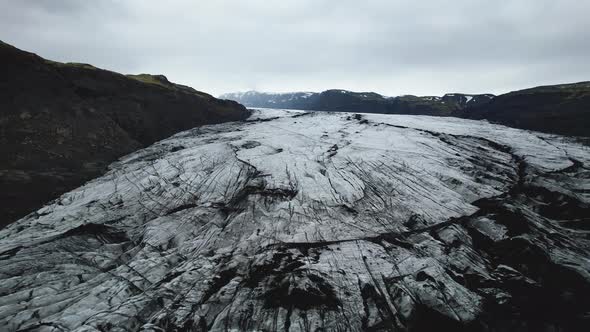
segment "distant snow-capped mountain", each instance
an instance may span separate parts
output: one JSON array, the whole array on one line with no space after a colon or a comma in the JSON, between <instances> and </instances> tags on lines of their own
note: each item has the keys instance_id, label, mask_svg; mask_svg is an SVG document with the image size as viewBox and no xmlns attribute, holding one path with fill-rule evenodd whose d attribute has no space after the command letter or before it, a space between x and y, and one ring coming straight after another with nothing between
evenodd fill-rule
<instances>
[{"instance_id":1,"label":"distant snow-capped mountain","mask_svg":"<svg viewBox=\"0 0 590 332\"><path fill-rule=\"evenodd\" d=\"M440 115L445 116L461 109L489 102L495 96L490 94L475 95L454 93L445 95L441 97L435 96L427 96L421 97L409 95L394 97L388 97L372 92L355 92L338 89L333 89L318 93L306 92L284 93L268 93L252 91L224 94L220 98L234 100L250 107L277 108L310 110L327 111L338 111L372 113L400 114Z\"/></svg>"},{"instance_id":2,"label":"distant snow-capped mountain","mask_svg":"<svg viewBox=\"0 0 590 332\"><path fill-rule=\"evenodd\" d=\"M308 92L278 93L271 93L252 91L248 91L246 92L241 92L224 94L219 98L237 101L248 107L280 108L295 109L303 109L308 110L313 109L318 95L318 93Z\"/></svg>"}]
</instances>

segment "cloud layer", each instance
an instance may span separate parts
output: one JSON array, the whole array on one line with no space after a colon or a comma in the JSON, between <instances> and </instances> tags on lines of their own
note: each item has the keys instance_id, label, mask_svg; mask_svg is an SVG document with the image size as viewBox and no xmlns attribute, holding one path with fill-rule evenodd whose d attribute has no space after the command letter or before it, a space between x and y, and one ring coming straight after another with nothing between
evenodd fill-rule
<instances>
[{"instance_id":1,"label":"cloud layer","mask_svg":"<svg viewBox=\"0 0 590 332\"><path fill-rule=\"evenodd\" d=\"M172 80L213 94L254 89L268 91L319 91L331 88L378 92L387 95L413 94L422 95L439 95L446 92L497 93L538 85L590 80L590 2L569 0L552 1L544 0L483 1L475 0L438 1L350 0L292 0L270 1L255 0L177 1L158 2L135 0L82 1L68 0L13 1L0 0L0 39L53 60L83 62L123 73L162 73Z\"/></svg>"}]
</instances>

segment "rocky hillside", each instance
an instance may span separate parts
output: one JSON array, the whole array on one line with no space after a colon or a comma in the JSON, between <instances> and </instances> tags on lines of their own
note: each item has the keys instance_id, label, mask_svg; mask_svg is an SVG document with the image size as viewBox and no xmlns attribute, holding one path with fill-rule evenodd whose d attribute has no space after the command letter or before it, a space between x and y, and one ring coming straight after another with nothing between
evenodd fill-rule
<instances>
[{"instance_id":1,"label":"rocky hillside","mask_svg":"<svg viewBox=\"0 0 590 332\"><path fill-rule=\"evenodd\" d=\"M244 121L202 127L186 131L123 158L107 173L0 231L0 324L4 331L523 331L585 331L590 323L590 148L560 137L456 118L314 112L305 113L265 110Z\"/></svg>"},{"instance_id":2,"label":"rocky hillside","mask_svg":"<svg viewBox=\"0 0 590 332\"><path fill-rule=\"evenodd\" d=\"M249 107L279 108L290 109L347 112L397 114L432 115L448 116L461 109L486 103L495 96L488 94L477 95L455 94L447 94L442 97L428 96L423 97L413 96L387 97L371 92L353 92L345 90L328 90L320 93L305 92L293 93L282 93L276 94L251 91L243 93L233 93L222 95L223 98L237 101Z\"/></svg>"},{"instance_id":3,"label":"rocky hillside","mask_svg":"<svg viewBox=\"0 0 590 332\"><path fill-rule=\"evenodd\" d=\"M501 95L487 103L458 111L457 116L475 119L484 119L514 127L566 135L590 137L590 82L582 82L579 83L537 87Z\"/></svg>"},{"instance_id":4,"label":"rocky hillside","mask_svg":"<svg viewBox=\"0 0 590 332\"><path fill-rule=\"evenodd\" d=\"M0 227L38 208L59 195L80 185L104 172L108 164L122 156L173 134L199 125L244 119L248 113L244 107L235 102L220 100L187 87L171 83L163 76L140 75L128 76L96 68L88 64L61 63L50 61L0 42L0 153Z\"/></svg>"}]
</instances>

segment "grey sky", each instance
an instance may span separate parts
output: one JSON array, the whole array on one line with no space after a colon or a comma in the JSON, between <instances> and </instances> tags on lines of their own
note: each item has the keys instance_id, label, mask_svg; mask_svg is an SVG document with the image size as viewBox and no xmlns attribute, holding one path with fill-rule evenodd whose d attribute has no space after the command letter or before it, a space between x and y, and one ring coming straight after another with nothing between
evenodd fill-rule
<instances>
[{"instance_id":1,"label":"grey sky","mask_svg":"<svg viewBox=\"0 0 590 332\"><path fill-rule=\"evenodd\" d=\"M590 1L570 0L518 0L502 1L456 0L452 1L336 0L214 0L173 1L113 0L106 1L44 0L0 0L0 39L13 45L53 60L91 63L96 66L124 73L143 73L164 74L171 80L214 94L255 89L263 91L319 91L331 88L377 92L387 95L415 94L420 95L439 95L446 92L497 93L538 85L590 80Z\"/></svg>"}]
</instances>

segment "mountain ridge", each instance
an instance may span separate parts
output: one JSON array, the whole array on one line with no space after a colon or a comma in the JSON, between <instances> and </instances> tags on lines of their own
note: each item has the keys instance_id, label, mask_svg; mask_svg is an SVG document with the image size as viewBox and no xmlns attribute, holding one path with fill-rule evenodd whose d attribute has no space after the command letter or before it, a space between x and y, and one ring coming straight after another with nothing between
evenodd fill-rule
<instances>
[{"instance_id":1,"label":"mountain ridge","mask_svg":"<svg viewBox=\"0 0 590 332\"><path fill-rule=\"evenodd\" d=\"M393 97L384 96L374 92L357 92L340 89L331 89L317 93L313 92L269 93L253 91L223 94L220 98L238 101L248 107L257 107L328 111L395 114L434 115L450 115L457 110L470 105L480 104L495 96L491 94L473 94L449 93L442 96L423 96L405 95Z\"/></svg>"},{"instance_id":2,"label":"mountain ridge","mask_svg":"<svg viewBox=\"0 0 590 332\"><path fill-rule=\"evenodd\" d=\"M286 93L270 94L251 91L244 93L231 93L222 95L221 98L235 100L249 107L279 108L324 111L442 116L449 116L488 121L518 128L571 136L590 137L590 100L590 82L578 82L568 84L546 85L515 91L500 95L480 94L448 93L442 96L420 96L408 95L393 97L387 97L371 92L355 92L338 89L327 90L320 93Z\"/></svg>"}]
</instances>

